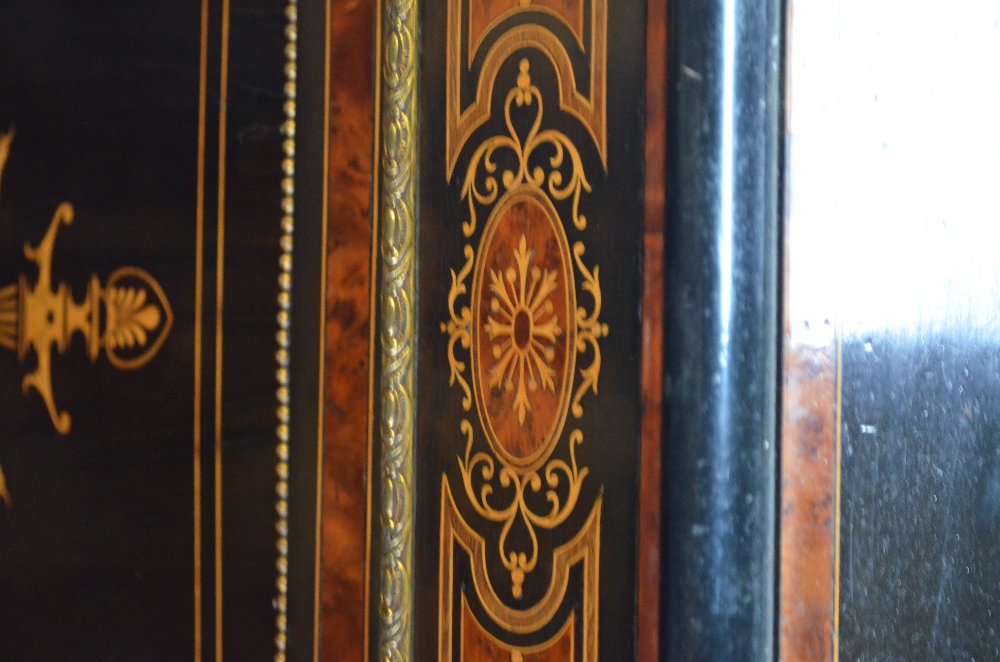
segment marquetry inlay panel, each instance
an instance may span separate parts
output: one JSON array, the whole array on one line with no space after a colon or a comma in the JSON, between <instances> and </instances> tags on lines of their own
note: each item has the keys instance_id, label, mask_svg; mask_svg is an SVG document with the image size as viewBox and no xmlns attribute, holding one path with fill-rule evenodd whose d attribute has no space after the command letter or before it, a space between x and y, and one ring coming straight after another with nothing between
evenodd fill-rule
<instances>
[{"instance_id":1,"label":"marquetry inlay panel","mask_svg":"<svg viewBox=\"0 0 1000 662\"><path fill-rule=\"evenodd\" d=\"M577 456L587 437L580 423L588 403L599 399L602 342L615 331L602 317L601 266L587 255L588 207L594 184L606 176L606 0L526 2L452 0L448 6L446 178L454 181L464 215L454 229L462 234L463 250L452 258L448 307L440 320L451 388L460 393L463 416L454 429L454 466L441 478L439 606L439 660L597 660L602 486ZM456 567L468 561L472 580L456 587ZM582 72L589 83L581 89L576 82ZM463 88L476 91L464 100Z\"/></svg>"}]
</instances>

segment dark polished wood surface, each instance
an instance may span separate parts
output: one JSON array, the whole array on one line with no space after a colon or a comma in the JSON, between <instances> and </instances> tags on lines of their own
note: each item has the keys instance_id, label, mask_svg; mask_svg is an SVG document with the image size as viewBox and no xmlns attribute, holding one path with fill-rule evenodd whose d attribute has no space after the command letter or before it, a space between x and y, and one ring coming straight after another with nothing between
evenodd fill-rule
<instances>
[{"instance_id":1,"label":"dark polished wood surface","mask_svg":"<svg viewBox=\"0 0 1000 662\"><path fill-rule=\"evenodd\" d=\"M218 649L237 659L269 659L273 653L275 558L275 324L279 248L281 115L284 15L282 2L232 0L226 21L220 3L105 2L85 5L57 0L0 3L0 133L15 132L4 159L0 205L0 283L41 279L22 247L39 243L57 206L66 201L74 208L73 222L58 229L52 254L52 285L81 302L92 273L107 291L96 325L111 325L112 298L109 280L117 268L132 265L157 280L174 318L157 353L135 370L119 370L108 352L112 336L101 336L102 349L90 358L79 333L51 351L51 383L56 407L72 416L72 425L63 436L55 427L38 392L22 390L22 377L39 365L43 342L22 354L4 349L0 358L0 463L11 498L10 511L0 504L0 658L15 660L172 660L214 658ZM153 343L167 313L143 313L149 335L132 334L132 347ZM208 12L202 51L202 5ZM155 289L139 284L149 304ZM201 90L200 58L207 65Z\"/></svg>"},{"instance_id":2,"label":"dark polished wood surface","mask_svg":"<svg viewBox=\"0 0 1000 662\"><path fill-rule=\"evenodd\" d=\"M660 655L665 659L708 659L718 662L773 659L775 652L778 412L779 228L780 84L782 2L733 0L723 3L677 0L671 3L669 71L665 261L663 526Z\"/></svg>"}]
</instances>

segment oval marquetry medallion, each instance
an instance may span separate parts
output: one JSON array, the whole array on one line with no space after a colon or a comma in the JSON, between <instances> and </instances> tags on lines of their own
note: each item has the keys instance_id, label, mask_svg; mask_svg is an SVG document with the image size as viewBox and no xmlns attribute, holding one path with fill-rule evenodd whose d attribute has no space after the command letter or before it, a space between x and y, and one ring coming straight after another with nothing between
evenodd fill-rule
<instances>
[{"instance_id":1,"label":"oval marquetry medallion","mask_svg":"<svg viewBox=\"0 0 1000 662\"><path fill-rule=\"evenodd\" d=\"M570 400L576 355L575 285L567 237L552 202L536 188L525 186L511 191L496 205L482 235L473 284L472 369L476 402L486 435L495 453L508 465L520 471L534 471L547 459L562 433Z\"/></svg>"}]
</instances>

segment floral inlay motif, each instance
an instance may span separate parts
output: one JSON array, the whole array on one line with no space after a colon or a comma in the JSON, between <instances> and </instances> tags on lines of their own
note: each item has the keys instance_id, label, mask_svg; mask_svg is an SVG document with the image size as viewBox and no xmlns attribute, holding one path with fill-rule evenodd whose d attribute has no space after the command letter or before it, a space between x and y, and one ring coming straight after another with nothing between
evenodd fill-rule
<instances>
[{"instance_id":1,"label":"floral inlay motif","mask_svg":"<svg viewBox=\"0 0 1000 662\"><path fill-rule=\"evenodd\" d=\"M522 234L518 246L513 252L517 268L509 267L503 276L494 270L490 271L490 290L494 295L490 304L494 316L490 316L485 328L492 342L492 353L497 362L490 370L489 386L516 393L513 406L517 412L519 424L524 425L526 413L531 410L529 395L541 388L554 392L556 374L552 366L555 353L553 345L562 331L550 297L557 289L557 272L533 267L534 250L527 250L526 237Z\"/></svg>"},{"instance_id":2,"label":"floral inlay motif","mask_svg":"<svg viewBox=\"0 0 1000 662\"><path fill-rule=\"evenodd\" d=\"M503 109L507 134L488 137L471 155L461 196L469 204L469 217L461 225L464 236L471 241L479 230L479 214L490 212L476 250L471 242L464 245L464 266L451 272L448 313L439 330L448 337L447 354L451 385L462 389L461 409L471 411L475 402L489 450L477 450L474 422L465 417L459 427L466 440L465 454L457 457L465 499L481 518L501 525L494 544L503 568L510 574L510 596L519 601L525 596L524 583L537 566L542 545L538 532L558 529L576 511L589 470L577 463L577 450L584 442L583 430L573 429L563 436L565 417L583 418L582 400L587 393L597 394L601 363L600 340L609 334L608 325L601 321L602 297L599 266L584 263L584 241L569 242L564 228L586 231L587 219L580 209L581 196L591 191L578 150L568 136L557 129L545 128L542 94L531 82L529 62L522 58L515 86L508 92ZM589 365L579 365L578 356L591 356ZM553 456L562 439L566 448L560 456ZM472 363L470 375L463 352L468 351ZM593 301L589 307L578 298L582 294ZM523 136L514 125L528 126ZM466 283L472 277L472 292Z\"/></svg>"}]
</instances>

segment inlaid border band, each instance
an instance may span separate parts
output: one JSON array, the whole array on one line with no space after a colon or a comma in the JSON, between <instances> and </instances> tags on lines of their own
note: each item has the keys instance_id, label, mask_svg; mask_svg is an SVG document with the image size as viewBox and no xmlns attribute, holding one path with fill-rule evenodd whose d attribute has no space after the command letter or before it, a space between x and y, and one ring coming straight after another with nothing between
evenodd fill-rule
<instances>
[{"instance_id":1,"label":"inlaid border band","mask_svg":"<svg viewBox=\"0 0 1000 662\"><path fill-rule=\"evenodd\" d=\"M196 195L196 235L193 426L194 540L194 661L201 662L204 658L204 562L202 556L204 544L203 519L203 447L204 437L202 411L204 323L206 177L207 159L209 10L210 2L203 0L200 16L199 95L198 118L198 179ZM222 424L223 309L226 206L225 197L229 51L230 1L223 0L221 4L219 89L216 221L215 291L213 415L212 455L213 583L214 644L212 653L217 662L223 659L223 615Z\"/></svg>"}]
</instances>

